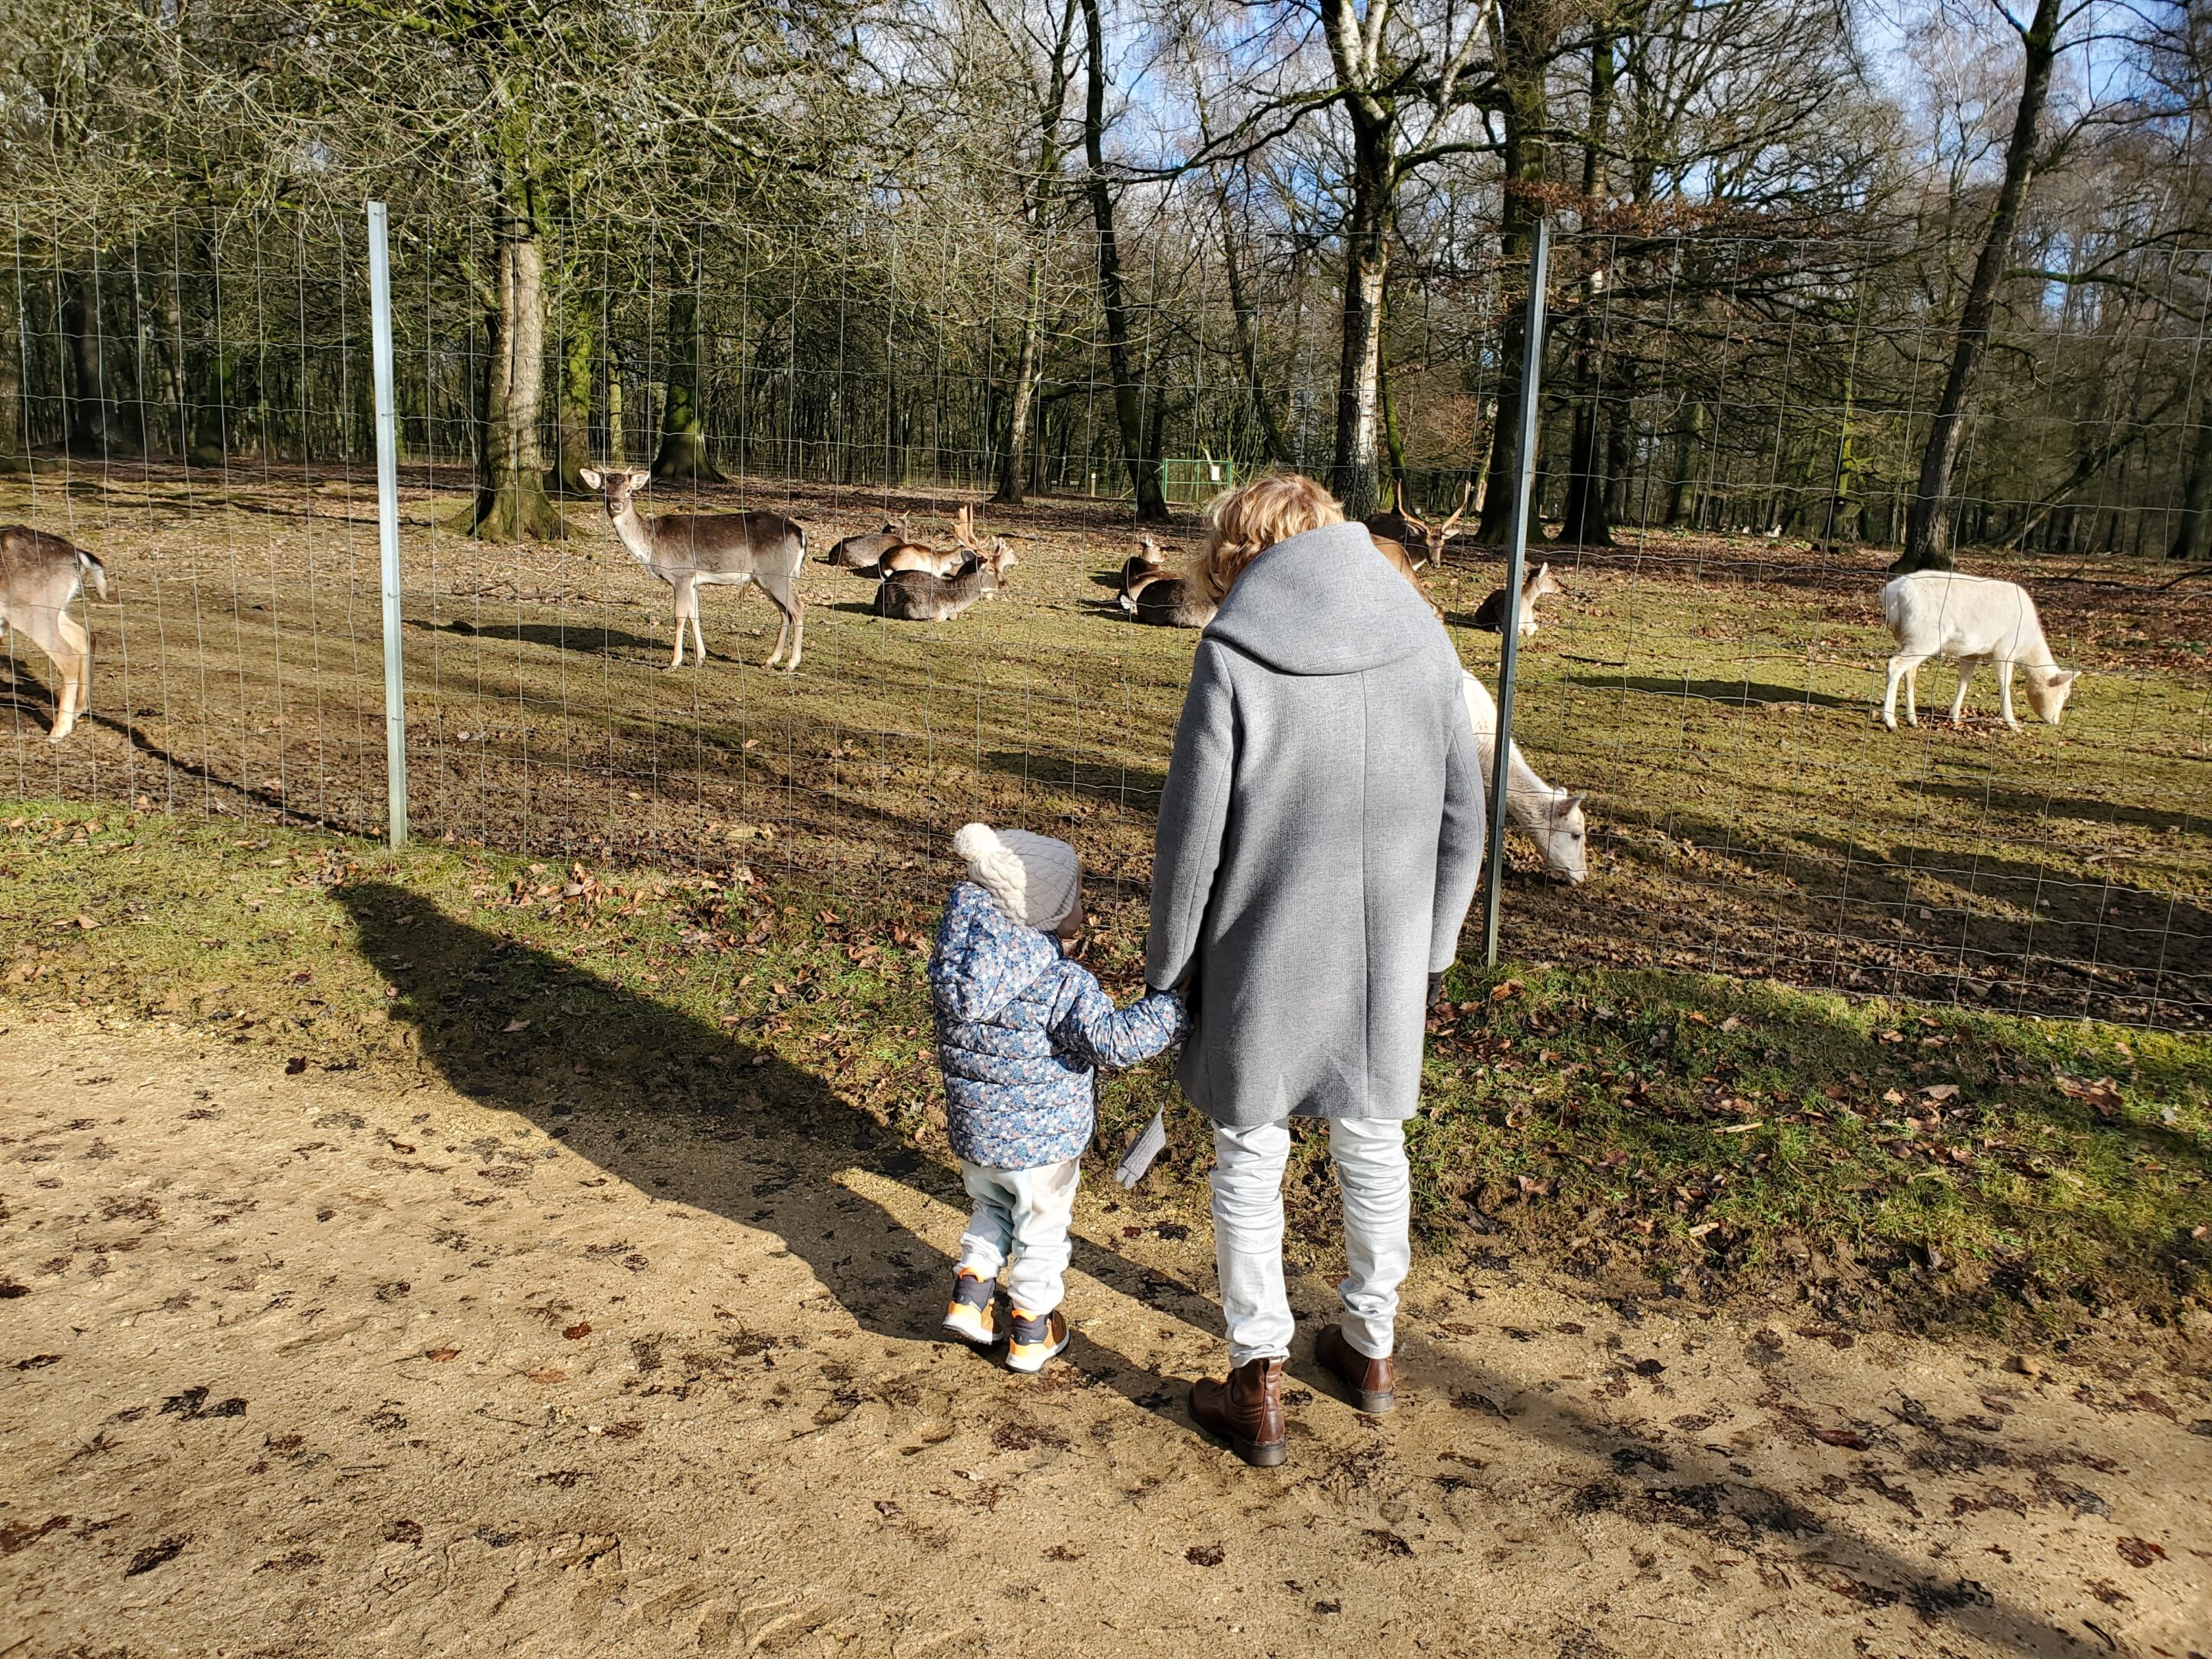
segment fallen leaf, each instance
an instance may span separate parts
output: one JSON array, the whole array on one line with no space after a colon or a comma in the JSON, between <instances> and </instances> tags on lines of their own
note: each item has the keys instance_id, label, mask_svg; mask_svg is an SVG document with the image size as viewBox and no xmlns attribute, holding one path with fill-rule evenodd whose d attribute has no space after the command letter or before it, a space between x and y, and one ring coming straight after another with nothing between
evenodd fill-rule
<instances>
[{"instance_id":1,"label":"fallen leaf","mask_svg":"<svg viewBox=\"0 0 2212 1659\"><path fill-rule=\"evenodd\" d=\"M1692 1227L1688 1231L1688 1236L1693 1239L1702 1239L1717 1230L1721 1224L1714 1221L1708 1221Z\"/></svg>"},{"instance_id":2,"label":"fallen leaf","mask_svg":"<svg viewBox=\"0 0 2212 1659\"><path fill-rule=\"evenodd\" d=\"M2038 1358L2021 1353L2015 1353L2007 1358L2003 1370L2033 1379L2039 1379L2047 1375L2047 1367Z\"/></svg>"},{"instance_id":3,"label":"fallen leaf","mask_svg":"<svg viewBox=\"0 0 2212 1659\"><path fill-rule=\"evenodd\" d=\"M1811 1431L1814 1438L1828 1445L1860 1451L1867 1450L1869 1445L1863 1436L1856 1431L1847 1429L1816 1429Z\"/></svg>"},{"instance_id":4,"label":"fallen leaf","mask_svg":"<svg viewBox=\"0 0 2212 1659\"><path fill-rule=\"evenodd\" d=\"M75 918L75 924L79 929L88 931L96 929L100 924L88 915L79 914Z\"/></svg>"},{"instance_id":5,"label":"fallen leaf","mask_svg":"<svg viewBox=\"0 0 2212 1659\"><path fill-rule=\"evenodd\" d=\"M1906 1098L1899 1091L1893 1088L1886 1091L1882 1097L1883 1103L1894 1106L1902 1105Z\"/></svg>"},{"instance_id":6,"label":"fallen leaf","mask_svg":"<svg viewBox=\"0 0 2212 1659\"><path fill-rule=\"evenodd\" d=\"M2054 1083L2062 1093L2091 1105L2100 1117L2108 1121L2115 1116L2124 1102L2117 1080L2106 1075L2087 1084L2060 1073L2055 1075Z\"/></svg>"},{"instance_id":7,"label":"fallen leaf","mask_svg":"<svg viewBox=\"0 0 2212 1659\"><path fill-rule=\"evenodd\" d=\"M524 1017L510 1020L504 1029L505 1033L510 1034L521 1031L528 1028L532 1023L531 1019Z\"/></svg>"},{"instance_id":8,"label":"fallen leaf","mask_svg":"<svg viewBox=\"0 0 2212 1659\"><path fill-rule=\"evenodd\" d=\"M2139 1569L2148 1569L2156 1561L2165 1559L2167 1553L2160 1545L2137 1537L2124 1536L2116 1540L2116 1548L2124 1559Z\"/></svg>"},{"instance_id":9,"label":"fallen leaf","mask_svg":"<svg viewBox=\"0 0 2212 1659\"><path fill-rule=\"evenodd\" d=\"M1489 1000L1493 1002L1501 1002L1513 998L1519 994L1522 988L1520 981L1509 981L1494 988L1489 994Z\"/></svg>"},{"instance_id":10,"label":"fallen leaf","mask_svg":"<svg viewBox=\"0 0 2212 1659\"><path fill-rule=\"evenodd\" d=\"M562 1334L565 1340L578 1340L588 1336L592 1334L592 1328L589 1322L580 1322L563 1328Z\"/></svg>"},{"instance_id":11,"label":"fallen leaf","mask_svg":"<svg viewBox=\"0 0 2212 1659\"><path fill-rule=\"evenodd\" d=\"M457 1357L459 1351L457 1347L450 1346L425 1350L424 1358L437 1362L447 1362Z\"/></svg>"},{"instance_id":12,"label":"fallen leaf","mask_svg":"<svg viewBox=\"0 0 2212 1659\"><path fill-rule=\"evenodd\" d=\"M529 1381L548 1384L564 1381L567 1374L563 1368L549 1365L525 1373Z\"/></svg>"},{"instance_id":13,"label":"fallen leaf","mask_svg":"<svg viewBox=\"0 0 2212 1659\"><path fill-rule=\"evenodd\" d=\"M1960 1086L1954 1083L1939 1083L1928 1085L1923 1090L1923 1095L1929 1099L1939 1103L1956 1097L1960 1092Z\"/></svg>"}]
</instances>

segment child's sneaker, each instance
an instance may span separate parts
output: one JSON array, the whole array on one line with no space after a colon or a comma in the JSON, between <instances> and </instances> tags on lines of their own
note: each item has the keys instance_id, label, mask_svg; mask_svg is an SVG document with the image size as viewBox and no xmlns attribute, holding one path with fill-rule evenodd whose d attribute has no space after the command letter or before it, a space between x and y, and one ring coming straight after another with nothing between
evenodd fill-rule
<instances>
[{"instance_id":1,"label":"child's sneaker","mask_svg":"<svg viewBox=\"0 0 2212 1659\"><path fill-rule=\"evenodd\" d=\"M1030 1316L1017 1309L1012 1313L1012 1337L1006 1361L1009 1370L1034 1374L1068 1346L1069 1336L1065 1316L1057 1310L1043 1316Z\"/></svg>"},{"instance_id":2,"label":"child's sneaker","mask_svg":"<svg viewBox=\"0 0 2212 1659\"><path fill-rule=\"evenodd\" d=\"M942 1325L945 1330L960 1339L981 1347L994 1345L1000 1339L996 1316L996 1284L963 1267L957 1273L954 1293Z\"/></svg>"}]
</instances>

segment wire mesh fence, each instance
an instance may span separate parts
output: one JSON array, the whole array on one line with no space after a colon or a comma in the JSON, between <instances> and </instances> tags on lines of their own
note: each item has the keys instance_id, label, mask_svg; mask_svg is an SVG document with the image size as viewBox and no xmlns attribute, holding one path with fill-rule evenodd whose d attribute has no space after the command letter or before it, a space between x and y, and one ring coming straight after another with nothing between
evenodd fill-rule
<instances>
[{"instance_id":1,"label":"wire mesh fence","mask_svg":"<svg viewBox=\"0 0 2212 1659\"><path fill-rule=\"evenodd\" d=\"M933 894L949 831L971 816L1056 828L1079 842L1099 881L1144 890L1152 822L1194 636L1138 623L1116 605L1117 571L1142 527L1173 557L1195 551L1203 501L1269 465L1301 467L1377 506L1395 476L1415 515L1465 514L1426 580L1470 671L1493 677L1499 641L1474 621L1500 570L1522 279L1509 249L1430 260L1392 292L1370 463L1332 471L1340 406L1334 285L1311 247L1240 249L1167 216L1116 249L1126 306L1102 307L1099 240L1086 229L994 235L897 218L771 235L738 223L393 225L409 757L416 833L553 858L746 866L845 908ZM1879 605L1948 349L1940 267L1913 248L1736 228L1560 237L1554 253L1534 498L1554 580L1521 653L1516 737L1544 779L1587 797L1591 879L1547 883L1534 845L1516 846L1504 939L1521 959L1690 968L2002 1008L2192 1024L2212 1016L2212 583L2188 580L2212 499L2203 256L2042 283L2007 316L1977 390L1951 509L1963 568L2025 584L2061 663L2084 672L2059 728L2004 729L1985 673L1962 730L1878 723L1889 640ZM178 218L11 226L0 390L9 517L66 536L106 563L111 598L84 599L97 656L91 716L66 743L47 744L54 676L21 645L10 662L8 786L13 793L380 830L385 785L365 237L359 222ZM765 668L779 616L757 596L708 590L701 610L711 659L671 672L672 590L626 553L582 470L650 470L647 512L775 511L806 528L805 660L791 675ZM1016 556L1002 592L939 623L876 617L873 582L821 562L837 538L895 521L911 539L949 549L961 508ZM1950 673L1931 664L1922 687L1940 713ZM1150 489L1166 521L1132 523Z\"/></svg>"}]
</instances>

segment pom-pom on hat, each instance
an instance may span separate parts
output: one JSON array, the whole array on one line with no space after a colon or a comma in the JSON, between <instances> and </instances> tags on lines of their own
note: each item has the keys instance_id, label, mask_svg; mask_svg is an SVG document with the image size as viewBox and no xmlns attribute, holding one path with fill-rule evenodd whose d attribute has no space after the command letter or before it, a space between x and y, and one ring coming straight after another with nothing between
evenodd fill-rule
<instances>
[{"instance_id":1,"label":"pom-pom on hat","mask_svg":"<svg viewBox=\"0 0 2212 1659\"><path fill-rule=\"evenodd\" d=\"M1005 915L1021 926L1048 931L1056 927L1073 908L1079 884L1080 864L1075 848L1063 841L1018 830L999 830L981 823L970 823L953 837L953 849L968 862L970 878L988 891Z\"/></svg>"}]
</instances>

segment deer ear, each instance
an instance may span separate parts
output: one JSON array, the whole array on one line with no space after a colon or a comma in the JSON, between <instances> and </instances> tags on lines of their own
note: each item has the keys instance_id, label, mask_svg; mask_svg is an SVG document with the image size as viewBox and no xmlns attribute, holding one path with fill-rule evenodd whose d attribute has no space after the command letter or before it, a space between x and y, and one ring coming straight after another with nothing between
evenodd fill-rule
<instances>
[{"instance_id":1,"label":"deer ear","mask_svg":"<svg viewBox=\"0 0 2212 1659\"><path fill-rule=\"evenodd\" d=\"M588 489L598 489L602 488L602 476L595 468L580 468L577 475L581 483Z\"/></svg>"},{"instance_id":2,"label":"deer ear","mask_svg":"<svg viewBox=\"0 0 2212 1659\"><path fill-rule=\"evenodd\" d=\"M2056 675L2051 683L2055 688L2062 688L2070 686L2079 676L2080 671L2064 671Z\"/></svg>"},{"instance_id":3,"label":"deer ear","mask_svg":"<svg viewBox=\"0 0 2212 1659\"><path fill-rule=\"evenodd\" d=\"M648 487L653 481L653 474L649 469L632 470L628 475L630 489L638 489Z\"/></svg>"}]
</instances>

